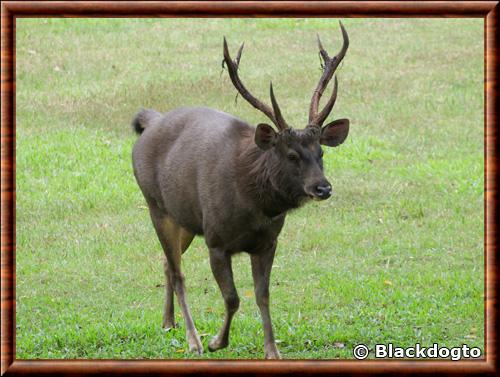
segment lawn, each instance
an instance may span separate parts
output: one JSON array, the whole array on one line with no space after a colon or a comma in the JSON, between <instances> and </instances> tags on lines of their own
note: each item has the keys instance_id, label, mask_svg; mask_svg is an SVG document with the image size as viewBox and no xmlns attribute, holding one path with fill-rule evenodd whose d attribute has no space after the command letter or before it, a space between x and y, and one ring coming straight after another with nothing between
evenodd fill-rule
<instances>
[{"instance_id":1,"label":"lawn","mask_svg":"<svg viewBox=\"0 0 500 377\"><path fill-rule=\"evenodd\" d=\"M305 127L310 98L321 73L315 38L317 32L332 56L342 45L337 19L16 19L16 236L16 358L190 358L178 305L175 314L182 327L166 332L161 329L164 291L162 253L143 198L132 174L131 150L136 138L129 124L141 106L166 111L185 105L202 105L231 113L254 125L267 119L236 94L226 71L221 74L222 38L225 34L233 55L240 43L246 41L239 76L256 96L268 102L268 86L271 79L285 118L295 127ZM289 215L280 238L271 279L271 310L278 346L284 358L351 359L353 347L361 342L372 348L378 343L407 347L417 344L456 347L466 344L484 349L484 298L483 19L345 19L352 45L338 71L339 97L331 118L350 117L351 129L347 141L339 148L325 150L325 172L336 193L328 201L311 203ZM222 323L224 304L209 267L208 253L202 238L196 238L183 260L190 307L205 348ZM206 352L201 358L263 358L263 333L255 300L248 255L240 254L234 257L235 282L241 297L241 308L234 318L229 348L213 353Z\"/></svg>"}]
</instances>

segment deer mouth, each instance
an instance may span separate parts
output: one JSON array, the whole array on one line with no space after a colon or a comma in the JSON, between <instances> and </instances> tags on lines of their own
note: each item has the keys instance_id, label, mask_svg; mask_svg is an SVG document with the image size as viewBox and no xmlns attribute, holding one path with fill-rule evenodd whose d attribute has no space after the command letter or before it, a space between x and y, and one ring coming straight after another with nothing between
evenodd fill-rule
<instances>
[{"instance_id":1,"label":"deer mouth","mask_svg":"<svg viewBox=\"0 0 500 377\"><path fill-rule=\"evenodd\" d=\"M307 196L314 201L319 201L326 200L317 196L313 195L312 196L311 194Z\"/></svg>"}]
</instances>

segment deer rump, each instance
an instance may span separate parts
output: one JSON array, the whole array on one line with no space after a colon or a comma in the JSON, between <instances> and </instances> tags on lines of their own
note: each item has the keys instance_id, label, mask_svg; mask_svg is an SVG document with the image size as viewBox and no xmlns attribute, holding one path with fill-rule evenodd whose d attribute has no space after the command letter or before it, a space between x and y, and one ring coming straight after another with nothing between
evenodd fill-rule
<instances>
[{"instance_id":1,"label":"deer rump","mask_svg":"<svg viewBox=\"0 0 500 377\"><path fill-rule=\"evenodd\" d=\"M283 224L285 215L280 213L273 217L266 216L255 204L252 189L245 178L249 175L248 169L265 169L266 167L250 166L244 157L255 152L248 147L254 145L255 128L235 117L217 110L199 107L200 108L179 108L163 115L153 110L142 110L136 117L133 124L137 132L142 134L133 148L133 165L136 178L150 208L155 207L161 210L179 225L191 233L204 236L208 247L223 247L234 252L244 251L250 253L259 248L260 243L277 237Z\"/></svg>"}]
</instances>

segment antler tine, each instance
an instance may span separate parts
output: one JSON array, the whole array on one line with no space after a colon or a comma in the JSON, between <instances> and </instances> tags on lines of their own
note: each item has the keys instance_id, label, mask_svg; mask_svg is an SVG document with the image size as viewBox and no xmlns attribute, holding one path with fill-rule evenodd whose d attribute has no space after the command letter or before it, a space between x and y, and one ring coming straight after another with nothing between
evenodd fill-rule
<instances>
[{"instance_id":1,"label":"antler tine","mask_svg":"<svg viewBox=\"0 0 500 377\"><path fill-rule=\"evenodd\" d=\"M287 128L288 128L287 124L282 115L273 91L273 86L271 81L270 84L270 96L274 113L276 119L279 125L276 126L278 126L280 130Z\"/></svg>"},{"instance_id":2,"label":"antler tine","mask_svg":"<svg viewBox=\"0 0 500 377\"><path fill-rule=\"evenodd\" d=\"M349 46L349 40L347 32L341 22L339 21L340 26L343 37L343 44L341 49L337 55L332 58L329 57L327 52L324 50L318 35L318 44L320 52L325 64L324 71L313 94L311 101L309 115L309 125L312 126L320 127L332 109L337 95L337 89L335 88L330 99L324 109L318 114L319 101L323 93L334 74L338 66L343 59Z\"/></svg>"},{"instance_id":3,"label":"antler tine","mask_svg":"<svg viewBox=\"0 0 500 377\"><path fill-rule=\"evenodd\" d=\"M263 112L276 126L280 130L287 128L286 123L285 123L275 99L273 105L274 111L267 105L263 103L252 95L246 88L241 81L238 75L238 67L241 57L244 44L243 43L238 51L236 59L233 61L230 56L226 39L224 36L223 41L223 48L224 60L227 66L230 78L233 84L240 94L244 98L255 108ZM272 102L273 98L271 98Z\"/></svg>"},{"instance_id":4,"label":"antler tine","mask_svg":"<svg viewBox=\"0 0 500 377\"><path fill-rule=\"evenodd\" d=\"M236 65L239 66L240 61L242 53L244 46L244 42L243 42L238 51L237 56L235 60Z\"/></svg>"},{"instance_id":5,"label":"antler tine","mask_svg":"<svg viewBox=\"0 0 500 377\"><path fill-rule=\"evenodd\" d=\"M337 96L338 84L337 76L334 76L334 86L332 94L329 99L327 103L323 109L318 116L318 120L320 120L319 124L321 125L328 116L333 108L334 105L336 101Z\"/></svg>"},{"instance_id":6,"label":"antler tine","mask_svg":"<svg viewBox=\"0 0 500 377\"><path fill-rule=\"evenodd\" d=\"M317 39L318 45L320 52L321 57L322 57L325 64L327 63L329 59L330 59L328 54L324 48L323 47L320 38L319 34L317 34Z\"/></svg>"}]
</instances>

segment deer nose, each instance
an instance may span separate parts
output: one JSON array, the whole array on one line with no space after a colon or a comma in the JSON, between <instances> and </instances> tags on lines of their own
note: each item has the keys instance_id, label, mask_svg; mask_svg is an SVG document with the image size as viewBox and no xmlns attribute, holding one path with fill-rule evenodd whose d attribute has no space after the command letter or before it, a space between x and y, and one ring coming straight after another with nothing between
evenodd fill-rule
<instances>
[{"instance_id":1,"label":"deer nose","mask_svg":"<svg viewBox=\"0 0 500 377\"><path fill-rule=\"evenodd\" d=\"M315 195L320 199L326 199L330 197L331 196L332 188L330 185L317 185L315 189Z\"/></svg>"}]
</instances>

